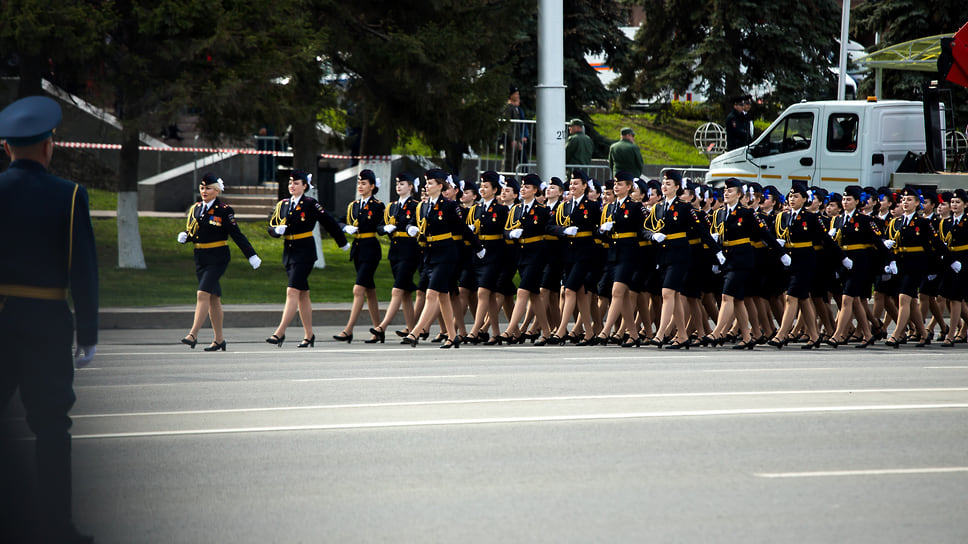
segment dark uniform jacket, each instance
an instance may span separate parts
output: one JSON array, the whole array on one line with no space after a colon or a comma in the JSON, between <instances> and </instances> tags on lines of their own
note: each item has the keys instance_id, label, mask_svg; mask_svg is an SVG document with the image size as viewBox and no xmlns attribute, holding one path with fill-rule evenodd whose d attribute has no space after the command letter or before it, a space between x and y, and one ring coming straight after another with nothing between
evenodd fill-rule
<instances>
[{"instance_id":1,"label":"dark uniform jacket","mask_svg":"<svg viewBox=\"0 0 968 544\"><path fill-rule=\"evenodd\" d=\"M504 258L506 247L504 235L504 229L508 215L508 207L497 202L496 197L485 207L483 203L475 205L472 209L473 214L469 216L470 223L474 228L474 232L487 251L483 259L475 258L475 262L484 263L492 263L500 261Z\"/></svg>"},{"instance_id":2,"label":"dark uniform jacket","mask_svg":"<svg viewBox=\"0 0 968 544\"><path fill-rule=\"evenodd\" d=\"M384 223L385 205L373 196L367 199L366 203L362 205L360 200L355 200L347 206L346 224L356 226L358 230L354 236L350 253L350 260L359 261L379 261L382 256L382 249L376 234L382 230Z\"/></svg>"},{"instance_id":3,"label":"dark uniform jacket","mask_svg":"<svg viewBox=\"0 0 968 544\"><path fill-rule=\"evenodd\" d=\"M743 147L749 144L751 140L749 129L749 119L741 112L734 109L727 117L725 123L725 127L727 143L726 146L727 150L731 150Z\"/></svg>"},{"instance_id":4,"label":"dark uniform jacket","mask_svg":"<svg viewBox=\"0 0 968 544\"><path fill-rule=\"evenodd\" d=\"M273 227L269 226L269 234L275 238L284 237L283 256L283 265L299 262L315 262L318 258L314 239L312 235L315 224L319 223L333 238L338 247L343 247L346 243L346 239L339 227L338 223L325 211L320 203L311 197L303 195L297 203L296 207L291 209L291 199L286 199L277 203L273 217L279 217L287 226L285 234L281 236L275 233Z\"/></svg>"},{"instance_id":5,"label":"dark uniform jacket","mask_svg":"<svg viewBox=\"0 0 968 544\"><path fill-rule=\"evenodd\" d=\"M520 246L519 259L519 264L531 264L543 262L546 254L548 238L552 237L552 228L549 209L534 199L527 213L524 212L525 203L514 204L511 208L508 215L508 222L505 227L508 232L517 228L521 228L523 232L520 238L512 241Z\"/></svg>"},{"instance_id":6,"label":"dark uniform jacket","mask_svg":"<svg viewBox=\"0 0 968 544\"><path fill-rule=\"evenodd\" d=\"M719 234L719 239L726 261L723 266L723 270L753 269L755 262L756 248L760 243L764 244L773 251L779 253L780 247L767 225L763 222L758 213L743 205L738 205L731 211L725 206L717 210L713 216L713 230Z\"/></svg>"},{"instance_id":7,"label":"dark uniform jacket","mask_svg":"<svg viewBox=\"0 0 968 544\"><path fill-rule=\"evenodd\" d=\"M426 245L424 256L426 262L433 264L443 255L452 250L457 254L457 244L462 240L468 240L475 253L480 251L483 247L476 235L467 228L457 202L440 196L433 205L429 200L425 202L420 202L417 209L421 239Z\"/></svg>"},{"instance_id":8,"label":"dark uniform jacket","mask_svg":"<svg viewBox=\"0 0 968 544\"><path fill-rule=\"evenodd\" d=\"M419 202L411 197L402 203L398 200L391 203L385 210L384 222L397 227L390 235L390 247L388 253L388 259L407 259L419 257L420 249L416 238L408 235L407 230L408 226L417 225L417 210Z\"/></svg>"},{"instance_id":9,"label":"dark uniform jacket","mask_svg":"<svg viewBox=\"0 0 968 544\"><path fill-rule=\"evenodd\" d=\"M645 221L646 230L652 232L660 232L666 236L665 240L659 244L658 264L662 265L689 259L690 245L689 238L697 238L716 252L720 251L720 246L712 237L707 226L705 227L691 204L683 202L677 196L663 213L662 209L666 207L666 201L662 200L653 207Z\"/></svg>"},{"instance_id":10,"label":"dark uniform jacket","mask_svg":"<svg viewBox=\"0 0 968 544\"><path fill-rule=\"evenodd\" d=\"M221 264L228 263L230 259L230 252L227 242L229 235L247 258L257 254L239 228L234 216L234 212L232 208L215 198L207 212L203 213L204 207L204 202L198 202L190 209L187 230L189 237L188 241L194 244L194 257L197 264L204 265Z\"/></svg>"},{"instance_id":11,"label":"dark uniform jacket","mask_svg":"<svg viewBox=\"0 0 968 544\"><path fill-rule=\"evenodd\" d=\"M788 211L777 215L775 222L775 229L778 239L782 237L786 242L784 249L793 259L790 269L796 269L799 256L807 255L806 251L810 250L811 255L815 250L815 246L832 251L838 261L843 260L844 254L829 235L819 215L801 208L798 212Z\"/></svg>"},{"instance_id":12,"label":"dark uniform jacket","mask_svg":"<svg viewBox=\"0 0 968 544\"><path fill-rule=\"evenodd\" d=\"M7 297L34 299L26 288L41 288L40 296L63 290L57 299L66 302L68 289L74 305L77 343L84 346L98 344L98 271L95 241L90 216L86 189L74 183L49 174L41 164L31 160L20 159L13 162L6 171L0 174L0 223L3 233L0 237L0 312ZM53 326L53 323L37 323L37 326Z\"/></svg>"},{"instance_id":13,"label":"dark uniform jacket","mask_svg":"<svg viewBox=\"0 0 968 544\"><path fill-rule=\"evenodd\" d=\"M573 199L558 205L555 215L555 224L552 229L553 233L561 238L567 246L572 257L585 258L592 254L595 243L594 235L599 226L601 217L601 206L599 202L583 197L578 203ZM574 236L566 236L563 231L570 226L578 227L578 233Z\"/></svg>"},{"instance_id":14,"label":"dark uniform jacket","mask_svg":"<svg viewBox=\"0 0 968 544\"><path fill-rule=\"evenodd\" d=\"M855 209L848 222L846 213L835 218L833 222L833 227L836 231L835 240L847 256L856 263L859 259L864 259L873 264L886 264L890 259L890 252L883 244L883 234L875 219Z\"/></svg>"},{"instance_id":15,"label":"dark uniform jacket","mask_svg":"<svg viewBox=\"0 0 968 544\"><path fill-rule=\"evenodd\" d=\"M613 227L606 235L606 241L608 248L608 261L613 262L623 259L631 258L639 252L639 241L644 221L643 205L627 197L623 202L614 202L607 205L604 212L604 221L613 221Z\"/></svg>"},{"instance_id":16,"label":"dark uniform jacket","mask_svg":"<svg viewBox=\"0 0 968 544\"><path fill-rule=\"evenodd\" d=\"M888 236L896 242L893 250L895 254L895 259L899 262L915 260L921 263L924 268L930 270L929 265L934 262L945 263L950 259L949 253L930 220L915 214L905 227L904 222L905 216L894 218L889 222L887 230Z\"/></svg>"}]
</instances>

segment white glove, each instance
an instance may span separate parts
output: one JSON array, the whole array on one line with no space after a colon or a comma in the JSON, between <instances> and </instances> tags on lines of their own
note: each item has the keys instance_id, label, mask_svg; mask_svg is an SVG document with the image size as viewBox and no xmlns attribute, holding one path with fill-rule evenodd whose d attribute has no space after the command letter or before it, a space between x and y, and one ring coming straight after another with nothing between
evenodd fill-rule
<instances>
[{"instance_id":1,"label":"white glove","mask_svg":"<svg viewBox=\"0 0 968 544\"><path fill-rule=\"evenodd\" d=\"M887 249L892 249L895 245L895 241L890 239L886 239L882 241L884 245Z\"/></svg>"},{"instance_id":2,"label":"white glove","mask_svg":"<svg viewBox=\"0 0 968 544\"><path fill-rule=\"evenodd\" d=\"M180 232L177 236L177 241L182 244L186 243L188 238L188 236L187 232Z\"/></svg>"},{"instance_id":3,"label":"white glove","mask_svg":"<svg viewBox=\"0 0 968 544\"><path fill-rule=\"evenodd\" d=\"M254 255L250 257L249 256L248 260L253 269L258 269L260 266L262 262L261 258L257 255Z\"/></svg>"},{"instance_id":4,"label":"white glove","mask_svg":"<svg viewBox=\"0 0 968 544\"><path fill-rule=\"evenodd\" d=\"M852 269L853 263L851 259L847 257L843 257L845 258L842 261L842 265L848 270Z\"/></svg>"},{"instance_id":5,"label":"white glove","mask_svg":"<svg viewBox=\"0 0 968 544\"><path fill-rule=\"evenodd\" d=\"M358 227L350 225L345 225L342 230L346 233L352 235L357 233L358 231Z\"/></svg>"},{"instance_id":6,"label":"white glove","mask_svg":"<svg viewBox=\"0 0 968 544\"><path fill-rule=\"evenodd\" d=\"M574 226L569 226L564 229L564 234L568 236L574 236L578 231L578 227Z\"/></svg>"},{"instance_id":7,"label":"white glove","mask_svg":"<svg viewBox=\"0 0 968 544\"><path fill-rule=\"evenodd\" d=\"M475 226L472 224L466 224L467 228L472 232L476 231L475 230Z\"/></svg>"},{"instance_id":8,"label":"white glove","mask_svg":"<svg viewBox=\"0 0 968 544\"><path fill-rule=\"evenodd\" d=\"M898 270L897 268L896 261L891 261L884 269L885 273L890 274L897 274Z\"/></svg>"},{"instance_id":9,"label":"white glove","mask_svg":"<svg viewBox=\"0 0 968 544\"><path fill-rule=\"evenodd\" d=\"M93 359L96 353L96 345L89 345L85 346L77 345L75 352L75 368L81 368L89 364Z\"/></svg>"},{"instance_id":10,"label":"white glove","mask_svg":"<svg viewBox=\"0 0 968 544\"><path fill-rule=\"evenodd\" d=\"M934 281L937 277L936 273L931 275L929 275L926 277L927 281Z\"/></svg>"},{"instance_id":11,"label":"white glove","mask_svg":"<svg viewBox=\"0 0 968 544\"><path fill-rule=\"evenodd\" d=\"M785 243L786 243L785 239L777 239L777 243L778 243L780 247L785 247Z\"/></svg>"},{"instance_id":12,"label":"white glove","mask_svg":"<svg viewBox=\"0 0 968 544\"><path fill-rule=\"evenodd\" d=\"M602 224L601 223L600 230L602 232L608 232L612 230L614 223L615 222L609 221Z\"/></svg>"},{"instance_id":13,"label":"white glove","mask_svg":"<svg viewBox=\"0 0 968 544\"><path fill-rule=\"evenodd\" d=\"M347 243L339 248L343 251L349 251L351 247L351 245L350 243Z\"/></svg>"},{"instance_id":14,"label":"white glove","mask_svg":"<svg viewBox=\"0 0 968 544\"><path fill-rule=\"evenodd\" d=\"M383 230L385 233L389 234L395 231L396 230L396 226L391 224L386 224L388 225L384 225Z\"/></svg>"},{"instance_id":15,"label":"white glove","mask_svg":"<svg viewBox=\"0 0 968 544\"><path fill-rule=\"evenodd\" d=\"M722 251L719 251L715 256L720 265L724 264L726 259Z\"/></svg>"},{"instance_id":16,"label":"white glove","mask_svg":"<svg viewBox=\"0 0 968 544\"><path fill-rule=\"evenodd\" d=\"M660 232L657 232L652 234L652 240L656 242L661 243L666 239L666 235Z\"/></svg>"},{"instance_id":17,"label":"white glove","mask_svg":"<svg viewBox=\"0 0 968 544\"><path fill-rule=\"evenodd\" d=\"M836 232L837 232L836 228L832 228L828 231L828 235L832 238L833 238L836 236Z\"/></svg>"},{"instance_id":18,"label":"white glove","mask_svg":"<svg viewBox=\"0 0 968 544\"><path fill-rule=\"evenodd\" d=\"M788 267L791 265L792 261L791 257L787 254L783 254L780 259L784 267Z\"/></svg>"},{"instance_id":19,"label":"white glove","mask_svg":"<svg viewBox=\"0 0 968 544\"><path fill-rule=\"evenodd\" d=\"M483 259L486 254L486 248L482 248L480 251L475 254L478 259Z\"/></svg>"},{"instance_id":20,"label":"white glove","mask_svg":"<svg viewBox=\"0 0 968 544\"><path fill-rule=\"evenodd\" d=\"M416 225L411 225L407 227L407 234L411 237L416 237L419 233L419 229Z\"/></svg>"},{"instance_id":21,"label":"white glove","mask_svg":"<svg viewBox=\"0 0 968 544\"><path fill-rule=\"evenodd\" d=\"M960 272L962 268L960 261L953 261L950 266L952 270L956 273L960 273Z\"/></svg>"},{"instance_id":22,"label":"white glove","mask_svg":"<svg viewBox=\"0 0 968 544\"><path fill-rule=\"evenodd\" d=\"M275 233L278 235L284 235L286 231L287 227L287 225L279 225L274 228Z\"/></svg>"},{"instance_id":23,"label":"white glove","mask_svg":"<svg viewBox=\"0 0 968 544\"><path fill-rule=\"evenodd\" d=\"M509 238L514 239L518 239L522 236L523 232L523 229L519 228L515 229L514 229L509 232Z\"/></svg>"},{"instance_id":24,"label":"white glove","mask_svg":"<svg viewBox=\"0 0 968 544\"><path fill-rule=\"evenodd\" d=\"M712 265L712 272L715 274L720 274L720 269L718 265Z\"/></svg>"},{"instance_id":25,"label":"white glove","mask_svg":"<svg viewBox=\"0 0 968 544\"><path fill-rule=\"evenodd\" d=\"M714 232L715 233L711 233L711 235L714 240L714 241L719 242L719 234Z\"/></svg>"}]
</instances>

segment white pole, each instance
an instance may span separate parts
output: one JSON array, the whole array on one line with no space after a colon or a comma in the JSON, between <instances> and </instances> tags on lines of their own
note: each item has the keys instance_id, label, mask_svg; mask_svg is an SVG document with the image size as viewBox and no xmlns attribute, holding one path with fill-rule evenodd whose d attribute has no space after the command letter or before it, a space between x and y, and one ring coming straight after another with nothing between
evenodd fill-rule
<instances>
[{"instance_id":1,"label":"white pole","mask_svg":"<svg viewBox=\"0 0 968 544\"><path fill-rule=\"evenodd\" d=\"M847 59L848 37L850 0L843 0L840 45L840 50L838 76L837 100L845 100Z\"/></svg>"},{"instance_id":2,"label":"white pole","mask_svg":"<svg viewBox=\"0 0 968 544\"><path fill-rule=\"evenodd\" d=\"M565 177L565 141L567 134L565 123L565 87L563 81L563 0L539 0L538 11L538 54L537 119L537 161L538 175L545 181L554 176Z\"/></svg>"}]
</instances>

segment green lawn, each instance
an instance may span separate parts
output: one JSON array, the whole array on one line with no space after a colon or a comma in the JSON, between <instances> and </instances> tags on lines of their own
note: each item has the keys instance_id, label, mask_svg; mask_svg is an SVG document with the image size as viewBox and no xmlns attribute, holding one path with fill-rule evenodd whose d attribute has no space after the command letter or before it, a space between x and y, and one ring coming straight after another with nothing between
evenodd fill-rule
<instances>
[{"instance_id":1,"label":"green lawn","mask_svg":"<svg viewBox=\"0 0 968 544\"><path fill-rule=\"evenodd\" d=\"M708 166L710 160L693 146L693 135L696 129L704 123L700 121L675 119L660 125L655 124L655 115L648 113L640 114L592 114L591 118L596 125L596 130L608 137L619 138L621 127L632 127L636 134L636 142L641 150L645 164L666 164L700 166Z\"/></svg>"},{"instance_id":2,"label":"green lawn","mask_svg":"<svg viewBox=\"0 0 968 544\"><path fill-rule=\"evenodd\" d=\"M193 251L190 244L178 244L174 237L184 229L185 221L180 219L140 217L139 223L147 270L121 269L117 267L117 231L115 218L93 218L100 270L100 305L105 306L146 306L176 304L195 304L197 282L194 271ZM253 270L237 247L230 241L232 260L221 282L224 303L284 303L287 280L286 272L281 262L282 242L266 234L264 222L241 222L240 227L264 262L258 270ZM313 271L309 281L314 302L347 302L352 300L352 287L355 281L355 270L346 253L336 248L332 239L327 238L322 241L327 268ZM376 275L378 297L382 301L389 301L392 278L385 251L388 246L384 242L384 256Z\"/></svg>"}]
</instances>

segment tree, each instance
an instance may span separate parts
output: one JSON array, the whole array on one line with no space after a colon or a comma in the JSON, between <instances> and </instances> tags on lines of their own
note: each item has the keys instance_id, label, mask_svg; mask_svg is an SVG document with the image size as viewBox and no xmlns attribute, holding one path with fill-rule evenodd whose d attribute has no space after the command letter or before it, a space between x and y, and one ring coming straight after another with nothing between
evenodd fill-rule
<instances>
[{"instance_id":1,"label":"tree","mask_svg":"<svg viewBox=\"0 0 968 544\"><path fill-rule=\"evenodd\" d=\"M839 34L840 8L833 0L633 0L645 8L647 19L637 34L629 60L633 69L622 73L618 84L628 86L628 97L653 99L672 92L681 92L691 87L706 95L709 101L720 102L754 88L765 88L772 101L788 103L828 94L834 79L831 71L838 48L835 37Z\"/></svg>"},{"instance_id":2,"label":"tree","mask_svg":"<svg viewBox=\"0 0 968 544\"><path fill-rule=\"evenodd\" d=\"M584 120L586 133L596 142L596 154L603 155L612 141L599 134L585 110L589 106L606 107L615 96L615 92L605 88L594 69L588 63L585 57L589 54L604 54L607 64L614 68L626 67L628 53L631 42L620 29L624 20L624 11L618 2L605 0L563 0L564 15L564 59L563 66L566 89L565 98L566 119L578 117ZM526 33L518 39L514 40L511 55L515 65L512 77L517 86L527 89L534 89L538 82L538 60L537 11L532 9L525 27ZM523 105L534 107L534 102Z\"/></svg>"},{"instance_id":3,"label":"tree","mask_svg":"<svg viewBox=\"0 0 968 544\"><path fill-rule=\"evenodd\" d=\"M883 0L878 2L866 2L853 9L851 14L852 32L880 33L880 42L873 50L924 37L955 32L967 22L963 2L952 0ZM922 85L939 79L937 72L921 72L888 70L884 72L883 87L884 97L919 100ZM956 85L939 82L951 88L954 105L960 115L968 114L968 90ZM874 77L867 77L862 83L859 92L874 95Z\"/></svg>"},{"instance_id":4,"label":"tree","mask_svg":"<svg viewBox=\"0 0 968 544\"><path fill-rule=\"evenodd\" d=\"M402 3L395 0L382 0L357 4L334 1L325 3L325 16L318 22L327 29L328 38L323 53L336 72L348 75L351 81L344 95L354 106L363 131L360 153L365 154L388 154L399 130L421 134L434 149L454 150L467 143L492 138L499 128L496 121L504 101L510 72L510 63L507 57L508 36L515 36L527 20L524 16L530 3L525 0L442 0Z\"/></svg>"}]
</instances>

